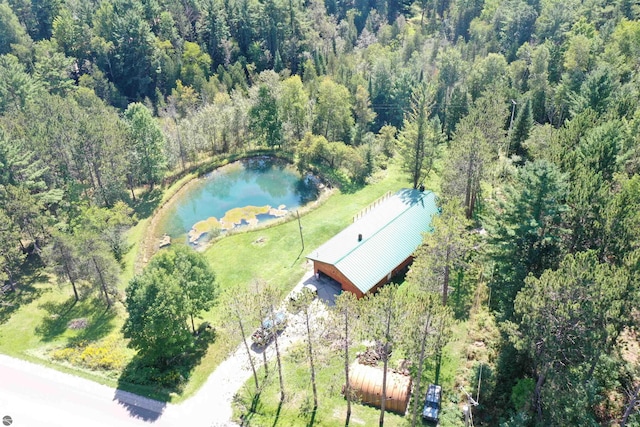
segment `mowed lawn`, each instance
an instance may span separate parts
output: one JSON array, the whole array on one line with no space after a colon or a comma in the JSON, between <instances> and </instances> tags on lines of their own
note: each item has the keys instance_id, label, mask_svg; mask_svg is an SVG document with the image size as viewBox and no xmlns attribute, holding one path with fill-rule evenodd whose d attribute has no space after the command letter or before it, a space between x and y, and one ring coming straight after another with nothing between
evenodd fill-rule
<instances>
[{"instance_id":1,"label":"mowed lawn","mask_svg":"<svg viewBox=\"0 0 640 427\"><path fill-rule=\"evenodd\" d=\"M201 321L210 321L218 336L199 366L195 368L182 394L170 396L172 401L181 401L195 393L214 369L239 343L239 337L228 332L223 313L227 301L248 292L254 280L263 280L276 286L284 297L303 276L306 266L305 256L350 223L354 215L388 191L395 191L409 185L397 164L390 164L387 170L379 172L373 183L353 193L343 194L337 191L313 209L302 215L301 222L305 247L302 251L299 227L296 220L268 228L226 236L208 248L204 253L215 272L220 292L217 305L209 312L203 314ZM102 300L88 298L74 305L71 301L72 292L69 285L57 286L47 275L40 273L29 278L29 284L13 296L7 297L1 302L12 306L2 308L0 327L0 352L56 367L113 386L117 386L117 372L96 372L56 362L47 357L50 349L63 347L72 341L107 342L113 357L130 359L134 353L126 347L120 331L126 315L122 302L117 302L114 310L106 313ZM132 275L130 265L136 257L137 241L142 238L145 222L132 229L129 237L134 249L126 256L127 265L121 285L123 290ZM68 321L85 317L90 325L87 329L73 330L67 329ZM143 388L137 392L146 393Z\"/></svg>"},{"instance_id":2,"label":"mowed lawn","mask_svg":"<svg viewBox=\"0 0 640 427\"><path fill-rule=\"evenodd\" d=\"M225 358L228 353L240 343L239 337L228 331L224 324L223 309L227 301L240 297L249 291L254 280L262 280L276 286L283 298L299 281L308 267L305 256L352 222L354 215L388 191L394 192L409 185L397 165L390 165L389 169L381 172L377 181L354 193L344 194L337 191L318 207L301 216L302 231L305 247L302 251L299 226L296 220L273 227L224 237L206 250L205 254L215 272L221 292L217 306L203 317L217 328L218 338L200 365L195 370L192 378L183 395L178 400L190 395L205 381L209 373Z\"/></svg>"}]
</instances>

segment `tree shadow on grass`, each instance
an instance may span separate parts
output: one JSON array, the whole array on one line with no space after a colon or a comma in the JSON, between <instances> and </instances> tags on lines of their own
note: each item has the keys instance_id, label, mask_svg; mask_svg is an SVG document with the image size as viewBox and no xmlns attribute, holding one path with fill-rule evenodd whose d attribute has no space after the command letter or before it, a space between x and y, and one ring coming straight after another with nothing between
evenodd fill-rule
<instances>
[{"instance_id":1,"label":"tree shadow on grass","mask_svg":"<svg viewBox=\"0 0 640 427\"><path fill-rule=\"evenodd\" d=\"M280 400L278 406L275 416L273 425L271 426L274 427L277 425L281 411L283 403L283 400Z\"/></svg>"},{"instance_id":2,"label":"tree shadow on grass","mask_svg":"<svg viewBox=\"0 0 640 427\"><path fill-rule=\"evenodd\" d=\"M448 304L452 309L454 314L455 319L463 321L468 320L471 306L473 302L473 296L475 289L471 282L471 278L465 278L464 274L462 270L458 270L452 275L451 286L451 291L449 295Z\"/></svg>"},{"instance_id":3,"label":"tree shadow on grass","mask_svg":"<svg viewBox=\"0 0 640 427\"><path fill-rule=\"evenodd\" d=\"M311 413L311 417L308 422L307 425L307 427L311 427L314 425L317 411L317 407L316 409L313 409Z\"/></svg>"},{"instance_id":4,"label":"tree shadow on grass","mask_svg":"<svg viewBox=\"0 0 640 427\"><path fill-rule=\"evenodd\" d=\"M155 355L138 353L124 369L118 380L118 389L134 393L163 402L169 401L172 394L181 394L189 379L195 367L199 364L206 353L210 344L216 340L216 330L201 328L191 347L183 353L168 360L159 361ZM124 401L120 401L135 417L139 408Z\"/></svg>"},{"instance_id":5,"label":"tree shadow on grass","mask_svg":"<svg viewBox=\"0 0 640 427\"><path fill-rule=\"evenodd\" d=\"M318 174L322 177L322 181L326 183L329 187L338 187L343 194L352 194L365 187L365 183L363 182L353 181L343 173L334 169L324 166L317 166Z\"/></svg>"},{"instance_id":6,"label":"tree shadow on grass","mask_svg":"<svg viewBox=\"0 0 640 427\"><path fill-rule=\"evenodd\" d=\"M159 206L162 199L162 191L160 188L156 188L152 191L148 191L144 193L133 203L133 207L134 211L139 219L144 219L150 217L158 206Z\"/></svg>"},{"instance_id":7,"label":"tree shadow on grass","mask_svg":"<svg viewBox=\"0 0 640 427\"><path fill-rule=\"evenodd\" d=\"M364 188L365 184L356 182L344 182L339 185L340 191L344 194L353 194L360 190Z\"/></svg>"},{"instance_id":8,"label":"tree shadow on grass","mask_svg":"<svg viewBox=\"0 0 640 427\"><path fill-rule=\"evenodd\" d=\"M240 416L241 426L251 426L254 415L262 411L263 411L263 404L261 400L261 395L264 384L264 382L259 390L254 389L256 388L244 386L243 389L243 393L238 392L233 396L234 405L239 408L241 412Z\"/></svg>"},{"instance_id":9,"label":"tree shadow on grass","mask_svg":"<svg viewBox=\"0 0 640 427\"><path fill-rule=\"evenodd\" d=\"M7 290L4 292L0 293L0 325L7 322L12 316L16 312L22 307L31 303L41 297L46 290L35 287L34 283L28 284L23 282L15 285L15 291Z\"/></svg>"},{"instance_id":10,"label":"tree shadow on grass","mask_svg":"<svg viewBox=\"0 0 640 427\"><path fill-rule=\"evenodd\" d=\"M0 284L2 290L0 293L0 325L9 321L12 315L22 307L27 305L40 298L48 290L35 286L40 283L47 283L49 278L40 274L42 266L42 264L37 256L28 256L22 266L22 273L15 279L13 291L9 285L3 286L1 281Z\"/></svg>"},{"instance_id":11,"label":"tree shadow on grass","mask_svg":"<svg viewBox=\"0 0 640 427\"><path fill-rule=\"evenodd\" d=\"M116 315L115 310L106 308L102 300L94 299L77 301L72 297L60 303L50 302L43 303L39 307L47 313L44 317L41 324L35 328L35 332L46 342L51 341L65 332L69 328L72 321L76 321L78 325L79 333L72 341L84 340L89 341L95 341L105 336L114 329L113 319Z\"/></svg>"}]
</instances>

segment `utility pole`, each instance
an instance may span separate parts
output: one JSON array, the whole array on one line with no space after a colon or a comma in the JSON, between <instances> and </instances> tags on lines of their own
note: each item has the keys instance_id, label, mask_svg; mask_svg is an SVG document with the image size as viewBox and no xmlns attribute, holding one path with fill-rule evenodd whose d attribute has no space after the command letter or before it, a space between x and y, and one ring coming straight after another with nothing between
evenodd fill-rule
<instances>
[{"instance_id":1,"label":"utility pole","mask_svg":"<svg viewBox=\"0 0 640 427\"><path fill-rule=\"evenodd\" d=\"M463 407L463 408L465 427L469 427L469 406L465 404Z\"/></svg>"},{"instance_id":2,"label":"utility pole","mask_svg":"<svg viewBox=\"0 0 640 427\"><path fill-rule=\"evenodd\" d=\"M299 212L296 210L297 217L299 228L301 241L302 247L301 252L304 251L305 246L304 243L302 229Z\"/></svg>"},{"instance_id":3,"label":"utility pole","mask_svg":"<svg viewBox=\"0 0 640 427\"><path fill-rule=\"evenodd\" d=\"M461 386L459 389L466 394L469 403L463 405L463 411L465 419L465 427L473 427L473 415L471 411L471 406L477 406L479 403Z\"/></svg>"}]
</instances>

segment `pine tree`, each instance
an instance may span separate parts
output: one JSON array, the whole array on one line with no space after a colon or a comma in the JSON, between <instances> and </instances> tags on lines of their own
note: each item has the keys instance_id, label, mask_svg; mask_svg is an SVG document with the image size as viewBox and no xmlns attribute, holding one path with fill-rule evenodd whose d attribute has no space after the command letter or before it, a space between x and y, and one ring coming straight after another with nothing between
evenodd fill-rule
<instances>
[{"instance_id":1,"label":"pine tree","mask_svg":"<svg viewBox=\"0 0 640 427\"><path fill-rule=\"evenodd\" d=\"M495 216L487 225L491 239L491 252L495 265L492 305L506 319L511 319L513 301L525 278L530 274L539 277L546 269L555 267L566 249L564 245L568 232L565 227L565 218L568 208L563 202L567 193L566 177L552 164L543 160L538 160L532 163L528 163L517 173L515 185L505 188L505 203L496 207Z\"/></svg>"},{"instance_id":2,"label":"pine tree","mask_svg":"<svg viewBox=\"0 0 640 427\"><path fill-rule=\"evenodd\" d=\"M403 160L403 169L409 176L415 190L422 185L433 167L437 145L442 139L440 131L429 120L433 103L434 91L433 87L423 82L417 85L413 93L411 111L405 119L404 126L398 138L401 143L400 154Z\"/></svg>"},{"instance_id":3,"label":"pine tree","mask_svg":"<svg viewBox=\"0 0 640 427\"><path fill-rule=\"evenodd\" d=\"M343 292L335 298L335 305L331 307L330 315L341 345L342 354L344 361L344 374L345 378L344 395L347 402L347 410L345 418L345 426L349 426L351 415L351 405L353 398L350 381L350 351L351 347L354 343L354 337L358 336L358 332L360 325L359 318L359 301L352 292Z\"/></svg>"},{"instance_id":4,"label":"pine tree","mask_svg":"<svg viewBox=\"0 0 640 427\"><path fill-rule=\"evenodd\" d=\"M528 98L524 103L524 105L518 113L510 135L509 152L508 154L512 153L519 157L521 165L527 158L527 152L524 146L525 141L528 139L533 123L533 117L531 109L531 102Z\"/></svg>"},{"instance_id":5,"label":"pine tree","mask_svg":"<svg viewBox=\"0 0 640 427\"><path fill-rule=\"evenodd\" d=\"M448 297L450 280L457 269L463 266L464 257L471 247L470 234L467 230L471 223L464 217L464 212L456 200L445 203L442 207L442 213L432 219L433 231L425 234L422 244L416 251L415 258L407 277L408 281L416 285L424 292L436 292L442 294L442 305L446 305Z\"/></svg>"}]
</instances>

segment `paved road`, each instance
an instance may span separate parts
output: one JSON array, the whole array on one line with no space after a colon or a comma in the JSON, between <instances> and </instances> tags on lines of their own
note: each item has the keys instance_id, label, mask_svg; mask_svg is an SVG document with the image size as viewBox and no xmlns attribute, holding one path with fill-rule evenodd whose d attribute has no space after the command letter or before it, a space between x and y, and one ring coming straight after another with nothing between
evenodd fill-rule
<instances>
[{"instance_id":1,"label":"paved road","mask_svg":"<svg viewBox=\"0 0 640 427\"><path fill-rule=\"evenodd\" d=\"M0 355L0 417L9 416L13 419L12 427L85 427L128 426L167 427L181 426L198 427L233 427L238 425L230 421L232 413L231 403L234 395L252 375L244 347L240 347L213 372L196 395L179 405L167 404L101 385L88 380L24 361ZM304 283L314 283L318 288L318 296L330 304L338 291L331 283L324 280L319 281L308 272L296 288L300 288ZM299 319L292 319L279 342L282 351L302 337L303 329ZM269 360L273 357L274 350L272 344L266 349ZM254 361L260 365L263 356L254 351Z\"/></svg>"},{"instance_id":2,"label":"paved road","mask_svg":"<svg viewBox=\"0 0 640 427\"><path fill-rule=\"evenodd\" d=\"M71 426L140 426L149 425L147 421L157 420L166 405L155 401L119 391L116 399L114 389L74 376L63 373L24 361L0 355L0 417L9 416L13 419L12 427Z\"/></svg>"}]
</instances>

